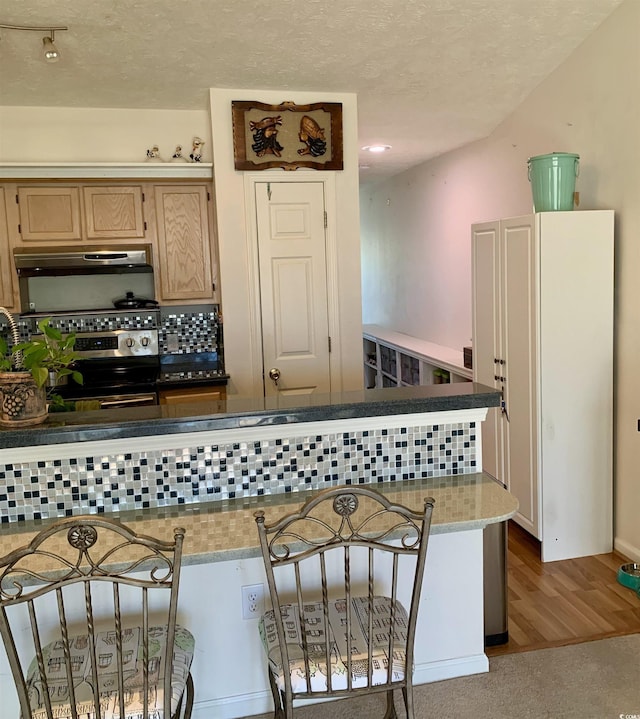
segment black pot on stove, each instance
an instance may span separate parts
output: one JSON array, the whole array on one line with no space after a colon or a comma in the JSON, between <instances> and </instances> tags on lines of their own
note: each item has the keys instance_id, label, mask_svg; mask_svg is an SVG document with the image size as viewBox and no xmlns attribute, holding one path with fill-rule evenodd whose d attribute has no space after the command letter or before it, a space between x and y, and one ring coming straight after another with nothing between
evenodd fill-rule
<instances>
[{"instance_id":1,"label":"black pot on stove","mask_svg":"<svg viewBox=\"0 0 640 719\"><path fill-rule=\"evenodd\" d=\"M154 300L140 297L136 297L132 291L127 291L125 297L114 300L113 304L115 308L125 310L146 308L150 309L157 308L158 302Z\"/></svg>"}]
</instances>

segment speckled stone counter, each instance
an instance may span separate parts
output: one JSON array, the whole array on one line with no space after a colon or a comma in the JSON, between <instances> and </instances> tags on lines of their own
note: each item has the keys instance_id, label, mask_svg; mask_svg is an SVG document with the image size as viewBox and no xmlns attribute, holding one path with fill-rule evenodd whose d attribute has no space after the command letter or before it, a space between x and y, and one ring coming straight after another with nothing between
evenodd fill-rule
<instances>
[{"instance_id":1,"label":"speckled stone counter","mask_svg":"<svg viewBox=\"0 0 640 719\"><path fill-rule=\"evenodd\" d=\"M118 513L118 518L137 532L153 536L171 538L173 527L180 526L186 530L183 564L187 565L256 557L260 556L258 537L253 514L258 509L264 510L269 522L298 509L304 501L314 496L316 492L296 492L287 494L253 497L222 502L214 502ZM488 524L504 521L512 516L517 509L517 500L486 473L471 474L418 480L410 482L379 483L372 487L394 501L419 511L426 496L432 496L435 502L431 533L437 534L483 528ZM33 536L56 520L33 520L0 526L0 541L3 553L29 542Z\"/></svg>"}]
</instances>

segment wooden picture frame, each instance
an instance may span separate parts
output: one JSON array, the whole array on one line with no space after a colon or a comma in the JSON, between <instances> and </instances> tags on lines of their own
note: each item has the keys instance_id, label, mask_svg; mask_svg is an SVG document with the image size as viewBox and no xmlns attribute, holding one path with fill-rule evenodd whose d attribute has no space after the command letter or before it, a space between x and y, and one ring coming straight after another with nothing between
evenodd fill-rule
<instances>
[{"instance_id":1,"label":"wooden picture frame","mask_svg":"<svg viewBox=\"0 0 640 719\"><path fill-rule=\"evenodd\" d=\"M293 170L302 167L320 170L343 170L343 159L342 103L320 103L297 105L292 102L284 102L276 106L255 101L232 101L232 116L235 170L260 170L274 168Z\"/></svg>"}]
</instances>

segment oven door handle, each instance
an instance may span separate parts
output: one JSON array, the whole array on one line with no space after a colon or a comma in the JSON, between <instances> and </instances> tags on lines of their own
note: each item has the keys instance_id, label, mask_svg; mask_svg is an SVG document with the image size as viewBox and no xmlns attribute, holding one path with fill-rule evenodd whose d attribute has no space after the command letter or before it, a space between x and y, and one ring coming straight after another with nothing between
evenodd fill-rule
<instances>
[{"instance_id":1,"label":"oven door handle","mask_svg":"<svg viewBox=\"0 0 640 719\"><path fill-rule=\"evenodd\" d=\"M137 395L134 397L128 399L123 397L123 398L111 400L100 400L101 407L105 408L117 406L144 404L155 404L156 400L155 394L149 394L147 395Z\"/></svg>"}]
</instances>

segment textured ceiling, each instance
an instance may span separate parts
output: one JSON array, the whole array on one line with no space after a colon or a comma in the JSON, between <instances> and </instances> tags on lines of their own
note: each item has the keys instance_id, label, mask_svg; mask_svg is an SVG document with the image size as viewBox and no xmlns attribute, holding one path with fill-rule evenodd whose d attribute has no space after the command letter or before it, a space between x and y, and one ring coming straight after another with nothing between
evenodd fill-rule
<instances>
[{"instance_id":1,"label":"textured ceiling","mask_svg":"<svg viewBox=\"0 0 640 719\"><path fill-rule=\"evenodd\" d=\"M55 35L63 58L56 64L43 63L39 35L0 30L0 105L189 109L207 109L209 87L250 88L358 93L360 146L379 142L391 145L393 150L380 157L361 152L362 180L376 179L396 173L463 144L486 136L610 14L623 0L250 0L1 0L0 24L69 25L69 31Z\"/></svg>"}]
</instances>

